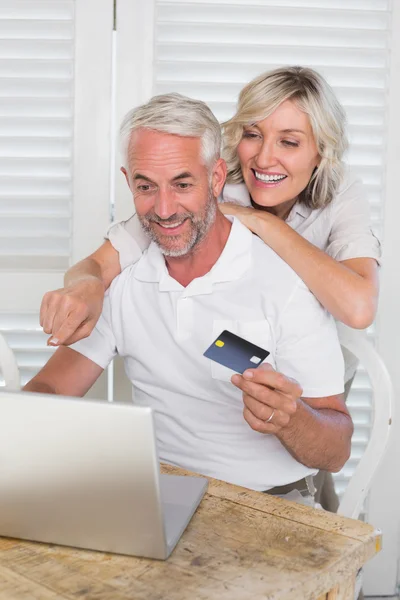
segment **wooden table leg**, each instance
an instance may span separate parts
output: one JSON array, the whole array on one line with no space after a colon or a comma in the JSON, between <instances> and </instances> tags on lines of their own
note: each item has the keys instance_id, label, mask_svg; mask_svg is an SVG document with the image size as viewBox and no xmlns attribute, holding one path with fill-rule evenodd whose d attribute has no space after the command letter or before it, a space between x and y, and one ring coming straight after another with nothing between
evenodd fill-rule
<instances>
[{"instance_id":1,"label":"wooden table leg","mask_svg":"<svg viewBox=\"0 0 400 600\"><path fill-rule=\"evenodd\" d=\"M318 600L354 600L355 588L356 576L354 576L349 579L347 579L333 589L325 595L319 597Z\"/></svg>"}]
</instances>

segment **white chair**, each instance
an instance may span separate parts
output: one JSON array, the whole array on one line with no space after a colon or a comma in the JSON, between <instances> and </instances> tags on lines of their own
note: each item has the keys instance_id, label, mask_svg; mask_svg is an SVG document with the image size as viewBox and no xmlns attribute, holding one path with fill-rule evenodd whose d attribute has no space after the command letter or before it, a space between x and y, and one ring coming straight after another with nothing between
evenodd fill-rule
<instances>
[{"instance_id":1,"label":"white chair","mask_svg":"<svg viewBox=\"0 0 400 600\"><path fill-rule=\"evenodd\" d=\"M339 505L338 514L348 517L357 519L362 509L364 501L371 485L373 477L385 452L392 422L392 416L394 392L390 376L382 359L376 350L368 340L364 332L351 329L339 323L338 328L339 338L341 345L357 357L369 376L373 394L373 423L367 448L358 464Z\"/></svg>"},{"instance_id":2,"label":"white chair","mask_svg":"<svg viewBox=\"0 0 400 600\"><path fill-rule=\"evenodd\" d=\"M19 391L21 387L20 384L20 378L19 371L14 354L4 338L0 333L0 373L2 373L5 381L5 388L10 391Z\"/></svg>"}]
</instances>

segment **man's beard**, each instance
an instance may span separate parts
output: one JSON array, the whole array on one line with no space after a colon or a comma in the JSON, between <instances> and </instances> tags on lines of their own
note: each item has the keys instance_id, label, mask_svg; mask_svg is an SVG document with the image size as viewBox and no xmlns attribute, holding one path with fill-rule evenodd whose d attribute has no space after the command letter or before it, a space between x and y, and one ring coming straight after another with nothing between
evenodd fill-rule
<instances>
[{"instance_id":1,"label":"man's beard","mask_svg":"<svg viewBox=\"0 0 400 600\"><path fill-rule=\"evenodd\" d=\"M140 222L143 229L147 234L158 246L164 255L170 257L179 257L184 256L194 251L198 245L205 237L215 221L217 210L217 202L210 189L208 197L207 203L201 213L194 213L187 211L180 213L176 213L166 219L162 219L152 212L150 212L143 216L138 216ZM160 232L154 230L151 224L156 223L163 225L174 224L178 225L189 219L191 226L189 231L175 236L164 235Z\"/></svg>"}]
</instances>

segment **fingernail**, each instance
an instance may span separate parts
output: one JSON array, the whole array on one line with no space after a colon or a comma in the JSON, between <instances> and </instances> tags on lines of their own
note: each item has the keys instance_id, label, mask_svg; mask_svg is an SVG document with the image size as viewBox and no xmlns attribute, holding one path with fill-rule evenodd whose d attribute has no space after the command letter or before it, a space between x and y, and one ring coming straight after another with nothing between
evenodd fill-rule
<instances>
[{"instance_id":1,"label":"fingernail","mask_svg":"<svg viewBox=\"0 0 400 600\"><path fill-rule=\"evenodd\" d=\"M246 371L243 373L243 377L247 379L249 379L253 378L253 374L254 375L252 371Z\"/></svg>"},{"instance_id":2,"label":"fingernail","mask_svg":"<svg viewBox=\"0 0 400 600\"><path fill-rule=\"evenodd\" d=\"M57 346L59 344L59 340L57 338L53 337L49 339L48 344L51 345Z\"/></svg>"}]
</instances>

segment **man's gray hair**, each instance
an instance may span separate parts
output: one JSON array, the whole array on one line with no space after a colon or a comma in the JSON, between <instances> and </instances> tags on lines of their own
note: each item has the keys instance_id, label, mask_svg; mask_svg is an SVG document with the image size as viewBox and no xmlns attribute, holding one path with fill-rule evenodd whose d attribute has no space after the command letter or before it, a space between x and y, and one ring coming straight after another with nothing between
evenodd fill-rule
<instances>
[{"instance_id":1,"label":"man's gray hair","mask_svg":"<svg viewBox=\"0 0 400 600\"><path fill-rule=\"evenodd\" d=\"M206 166L210 168L219 157L221 149L221 131L219 123L210 109L204 102L186 97L176 92L155 96L148 102L128 112L121 125L120 130L121 151L127 168L128 164L128 150L129 142L132 132L140 128L186 137L192 137L201 138L202 157Z\"/></svg>"}]
</instances>

